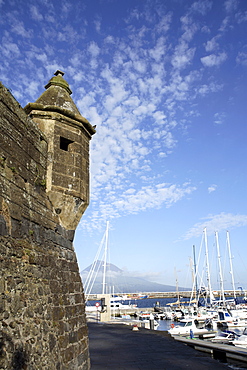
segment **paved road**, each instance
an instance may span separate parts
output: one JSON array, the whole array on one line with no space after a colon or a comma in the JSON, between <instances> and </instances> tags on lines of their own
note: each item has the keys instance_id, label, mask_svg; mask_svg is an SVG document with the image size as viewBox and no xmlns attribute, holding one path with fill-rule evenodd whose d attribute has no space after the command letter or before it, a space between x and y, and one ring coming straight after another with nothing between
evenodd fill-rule
<instances>
[{"instance_id":1,"label":"paved road","mask_svg":"<svg viewBox=\"0 0 247 370\"><path fill-rule=\"evenodd\" d=\"M180 342L175 341L170 335L165 332L159 331L153 331L141 328L139 331L133 331L132 327L118 324L88 323L89 333L89 342L91 362L91 370L107 369L122 370L133 369L144 370L176 370L180 369L201 370L224 370L229 369L229 367L213 359L206 354L193 349Z\"/></svg>"}]
</instances>

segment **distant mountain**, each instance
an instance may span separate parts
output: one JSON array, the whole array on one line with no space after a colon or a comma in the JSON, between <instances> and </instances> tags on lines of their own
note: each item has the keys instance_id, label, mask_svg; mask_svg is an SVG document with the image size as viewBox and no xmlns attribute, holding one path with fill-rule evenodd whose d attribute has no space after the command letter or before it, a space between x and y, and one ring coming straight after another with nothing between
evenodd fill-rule
<instances>
[{"instance_id":1,"label":"distant mountain","mask_svg":"<svg viewBox=\"0 0 247 370\"><path fill-rule=\"evenodd\" d=\"M123 270L122 270L115 265L110 263L106 262L106 271L109 272L123 272ZM95 271L98 271L103 273L104 269L104 263L105 262L97 260L95 264ZM90 265L82 271L82 273L87 272L89 272L91 269L93 264Z\"/></svg>"},{"instance_id":2,"label":"distant mountain","mask_svg":"<svg viewBox=\"0 0 247 370\"><path fill-rule=\"evenodd\" d=\"M107 263L106 268L106 293L128 293L151 292L165 292L176 291L176 287L169 285L165 285L149 281L145 279L133 276L131 276L113 264ZM97 261L95 271L98 271L97 276L94 275L95 281L92 288L91 293L94 294L100 294L102 291L102 287L103 273L104 269L102 261ZM81 277L84 284L92 265L90 265L85 269L81 273ZM180 290L189 290L184 288L180 288Z\"/></svg>"}]
</instances>

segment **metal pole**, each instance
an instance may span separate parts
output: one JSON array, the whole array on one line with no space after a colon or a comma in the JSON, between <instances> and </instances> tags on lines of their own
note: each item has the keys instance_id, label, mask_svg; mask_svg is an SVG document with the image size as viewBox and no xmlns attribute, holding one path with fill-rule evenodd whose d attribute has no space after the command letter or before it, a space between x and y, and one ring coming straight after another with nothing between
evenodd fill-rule
<instances>
[{"instance_id":1,"label":"metal pole","mask_svg":"<svg viewBox=\"0 0 247 370\"><path fill-rule=\"evenodd\" d=\"M212 303L212 294L211 283L210 272L209 265L208 252L208 248L207 237L206 228L204 228L204 235L206 255L206 261L207 275L208 287L210 298L210 306Z\"/></svg>"},{"instance_id":2,"label":"metal pole","mask_svg":"<svg viewBox=\"0 0 247 370\"><path fill-rule=\"evenodd\" d=\"M222 273L221 262L220 257L221 259L220 252L218 237L218 232L215 232L215 236L217 251L218 258L219 270L220 280L220 284L222 300L224 301L225 299L224 293L223 278Z\"/></svg>"},{"instance_id":3,"label":"metal pole","mask_svg":"<svg viewBox=\"0 0 247 370\"><path fill-rule=\"evenodd\" d=\"M105 238L105 242L104 257L103 274L103 279L102 294L104 294L106 293L105 289L106 281L106 268L107 258L108 242L108 235L109 225L109 221L107 221L107 224Z\"/></svg>"},{"instance_id":4,"label":"metal pole","mask_svg":"<svg viewBox=\"0 0 247 370\"><path fill-rule=\"evenodd\" d=\"M195 281L195 297L197 301L198 284L197 283L197 267L196 263L195 250L195 245L193 245L193 253L194 263L194 267L195 277L194 275Z\"/></svg>"},{"instance_id":5,"label":"metal pole","mask_svg":"<svg viewBox=\"0 0 247 370\"><path fill-rule=\"evenodd\" d=\"M229 256L230 268L230 272L232 281L232 285L234 296L235 299L236 297L235 285L234 278L232 262L232 258L230 244L229 232L227 230L227 241Z\"/></svg>"}]
</instances>

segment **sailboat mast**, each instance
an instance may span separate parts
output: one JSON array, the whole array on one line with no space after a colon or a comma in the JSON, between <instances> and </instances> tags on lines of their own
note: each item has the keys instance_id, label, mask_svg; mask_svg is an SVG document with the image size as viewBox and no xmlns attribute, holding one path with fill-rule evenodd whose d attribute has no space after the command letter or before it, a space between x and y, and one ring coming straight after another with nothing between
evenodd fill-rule
<instances>
[{"instance_id":1,"label":"sailboat mast","mask_svg":"<svg viewBox=\"0 0 247 370\"><path fill-rule=\"evenodd\" d=\"M177 296L178 300L177 301L180 308L180 298L179 294L178 281L176 269L175 267L174 270L176 281L176 286Z\"/></svg>"},{"instance_id":2,"label":"sailboat mast","mask_svg":"<svg viewBox=\"0 0 247 370\"><path fill-rule=\"evenodd\" d=\"M86 299L86 303L90 294L94 285L97 275L102 264L100 262L100 256L102 253L103 248L105 239L105 232L104 234L94 260L92 265L91 266L89 273L84 284L84 290Z\"/></svg>"},{"instance_id":3,"label":"sailboat mast","mask_svg":"<svg viewBox=\"0 0 247 370\"><path fill-rule=\"evenodd\" d=\"M196 262L195 249L195 245L193 245L193 250L194 266L194 274L195 290L195 298L197 299L198 288L197 277L197 267Z\"/></svg>"},{"instance_id":4,"label":"sailboat mast","mask_svg":"<svg viewBox=\"0 0 247 370\"><path fill-rule=\"evenodd\" d=\"M209 292L210 304L212 304L212 295L211 282L209 266L208 251L207 235L206 228L204 228L204 237L205 245L206 261L207 278Z\"/></svg>"},{"instance_id":5,"label":"sailboat mast","mask_svg":"<svg viewBox=\"0 0 247 370\"><path fill-rule=\"evenodd\" d=\"M232 286L234 297L235 299L236 297L235 285L234 278L232 262L232 259L230 243L229 233L227 230L227 241L229 257L230 268L230 272L232 281Z\"/></svg>"},{"instance_id":6,"label":"sailboat mast","mask_svg":"<svg viewBox=\"0 0 247 370\"><path fill-rule=\"evenodd\" d=\"M107 259L108 243L108 239L109 225L109 221L107 221L105 237L105 243L104 254L103 271L103 275L102 290L102 294L105 294L106 292L106 271Z\"/></svg>"},{"instance_id":7,"label":"sailboat mast","mask_svg":"<svg viewBox=\"0 0 247 370\"><path fill-rule=\"evenodd\" d=\"M220 252L218 237L218 232L215 232L215 236L217 251L218 261L219 269L220 281L220 285L221 295L223 302L225 299L224 293L223 278L222 273L221 262L220 257L221 259Z\"/></svg>"}]
</instances>

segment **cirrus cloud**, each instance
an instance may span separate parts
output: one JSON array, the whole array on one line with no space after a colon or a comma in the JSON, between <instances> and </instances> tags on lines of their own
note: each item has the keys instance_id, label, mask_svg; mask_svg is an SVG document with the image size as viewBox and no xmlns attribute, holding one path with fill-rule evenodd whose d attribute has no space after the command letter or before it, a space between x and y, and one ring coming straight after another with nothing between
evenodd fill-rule
<instances>
[{"instance_id":1,"label":"cirrus cloud","mask_svg":"<svg viewBox=\"0 0 247 370\"><path fill-rule=\"evenodd\" d=\"M236 215L230 213L226 213L222 212L222 213L214 215L210 215L204 219L206 220L196 224L184 235L183 239L187 240L192 238L201 236L204 228L208 229L207 230L207 234L210 235L214 234L215 231L219 231L218 232L234 228L245 226L247 225L247 215L236 214Z\"/></svg>"}]
</instances>

